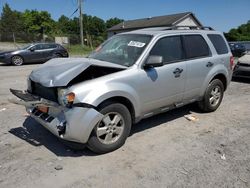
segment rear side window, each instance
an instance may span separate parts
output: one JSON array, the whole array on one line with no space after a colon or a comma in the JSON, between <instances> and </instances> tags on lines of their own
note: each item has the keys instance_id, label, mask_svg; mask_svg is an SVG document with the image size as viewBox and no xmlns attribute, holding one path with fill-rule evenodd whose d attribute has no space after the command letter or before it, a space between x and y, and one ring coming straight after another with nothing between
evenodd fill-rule
<instances>
[{"instance_id":1,"label":"rear side window","mask_svg":"<svg viewBox=\"0 0 250 188\"><path fill-rule=\"evenodd\" d=\"M228 49L225 41L221 35L215 34L208 34L208 36L214 46L216 50L217 54L226 54L228 53Z\"/></svg>"},{"instance_id":2,"label":"rear side window","mask_svg":"<svg viewBox=\"0 0 250 188\"><path fill-rule=\"evenodd\" d=\"M43 49L52 49L57 47L56 44L43 44Z\"/></svg>"},{"instance_id":3,"label":"rear side window","mask_svg":"<svg viewBox=\"0 0 250 188\"><path fill-rule=\"evenodd\" d=\"M204 38L200 35L184 35L183 37L184 45L186 53L186 55L187 59L203 57L206 57L210 55L210 51L208 46Z\"/></svg>"},{"instance_id":4,"label":"rear side window","mask_svg":"<svg viewBox=\"0 0 250 188\"><path fill-rule=\"evenodd\" d=\"M57 48L57 45L55 44L48 44L48 48Z\"/></svg>"},{"instance_id":5,"label":"rear side window","mask_svg":"<svg viewBox=\"0 0 250 188\"><path fill-rule=\"evenodd\" d=\"M153 55L162 56L165 63L168 63L177 61L182 60L184 56L182 48L182 45L180 36L169 36L171 37L166 37L159 40L152 49L150 53L150 55Z\"/></svg>"}]
</instances>

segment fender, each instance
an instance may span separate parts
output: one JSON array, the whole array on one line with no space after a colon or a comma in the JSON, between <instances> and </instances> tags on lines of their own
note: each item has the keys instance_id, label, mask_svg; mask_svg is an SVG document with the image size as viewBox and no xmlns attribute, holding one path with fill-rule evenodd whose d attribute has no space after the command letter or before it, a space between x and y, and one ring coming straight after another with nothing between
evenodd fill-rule
<instances>
[{"instance_id":1,"label":"fender","mask_svg":"<svg viewBox=\"0 0 250 188\"><path fill-rule=\"evenodd\" d=\"M137 117L140 115L140 110L139 97L137 93L133 87L124 83L118 82L114 82L116 83L112 83L108 84L108 86L101 87L97 87L89 92L84 94L86 94L87 95L83 96L82 94L83 98L78 98L78 100L82 103L86 103L88 104L96 107L104 101L113 97L123 97L129 100L132 104L134 108L136 118Z\"/></svg>"},{"instance_id":2,"label":"fender","mask_svg":"<svg viewBox=\"0 0 250 188\"><path fill-rule=\"evenodd\" d=\"M207 87L212 80L215 76L221 74L225 76L227 82L227 86L229 83L231 81L227 79L231 76L229 76L229 73L227 69L224 65L220 64L217 65L211 69L207 75L200 91L200 97L203 97L205 93Z\"/></svg>"}]
</instances>

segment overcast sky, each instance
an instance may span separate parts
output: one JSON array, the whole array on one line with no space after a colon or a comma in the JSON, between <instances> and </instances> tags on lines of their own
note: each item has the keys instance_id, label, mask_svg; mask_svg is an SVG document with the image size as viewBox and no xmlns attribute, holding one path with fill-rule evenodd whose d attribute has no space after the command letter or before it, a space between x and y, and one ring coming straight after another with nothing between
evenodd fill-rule
<instances>
[{"instance_id":1,"label":"overcast sky","mask_svg":"<svg viewBox=\"0 0 250 188\"><path fill-rule=\"evenodd\" d=\"M227 32L230 28L238 26L250 20L250 0L208 0L210 1L202 0L84 0L84 13L94 16L97 16L105 20L114 17L122 18L126 20L149 17L157 16L190 11L194 13L197 18L201 21L203 25L213 27L217 30ZM0 11L4 3L8 3L11 7L13 9L20 11L27 9L47 10L51 14L53 19L57 20L62 14L69 16L77 9L77 0L0 0ZM75 16L77 16L76 12Z\"/></svg>"}]
</instances>

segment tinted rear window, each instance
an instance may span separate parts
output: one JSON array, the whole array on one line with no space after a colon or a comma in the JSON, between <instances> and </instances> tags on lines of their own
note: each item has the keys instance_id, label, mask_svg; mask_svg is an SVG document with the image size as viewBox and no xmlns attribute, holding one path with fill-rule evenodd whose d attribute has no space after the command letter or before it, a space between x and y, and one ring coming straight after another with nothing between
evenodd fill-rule
<instances>
[{"instance_id":1,"label":"tinted rear window","mask_svg":"<svg viewBox=\"0 0 250 188\"><path fill-rule=\"evenodd\" d=\"M189 60L191 58L206 57L210 55L210 51L208 46L204 38L200 35L184 35L183 37L185 49L186 51L186 55Z\"/></svg>"},{"instance_id":2,"label":"tinted rear window","mask_svg":"<svg viewBox=\"0 0 250 188\"><path fill-rule=\"evenodd\" d=\"M44 44L44 49L50 49L57 48L57 45L55 44Z\"/></svg>"},{"instance_id":3,"label":"tinted rear window","mask_svg":"<svg viewBox=\"0 0 250 188\"><path fill-rule=\"evenodd\" d=\"M210 39L214 46L216 50L217 54L226 54L228 53L228 49L225 41L221 35L215 34L208 34L209 39Z\"/></svg>"}]
</instances>

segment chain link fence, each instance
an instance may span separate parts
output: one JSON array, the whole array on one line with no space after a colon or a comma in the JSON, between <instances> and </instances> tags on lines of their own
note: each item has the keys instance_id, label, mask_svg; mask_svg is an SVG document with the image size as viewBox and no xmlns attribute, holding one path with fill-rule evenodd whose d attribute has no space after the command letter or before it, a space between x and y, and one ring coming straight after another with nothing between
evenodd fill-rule
<instances>
[{"instance_id":1,"label":"chain link fence","mask_svg":"<svg viewBox=\"0 0 250 188\"><path fill-rule=\"evenodd\" d=\"M39 34L20 32L3 32L5 33L0 33L0 51L3 51L17 49L27 45L27 44L34 43L44 42L49 43L54 43L54 42L58 43L62 45L70 51L72 49L77 53L81 53L81 50L88 52L90 51L103 42L103 38L94 37L86 34L84 37L84 48L81 47L81 44L80 35L74 34L65 34L57 35L55 34L51 35L43 34Z\"/></svg>"}]
</instances>

